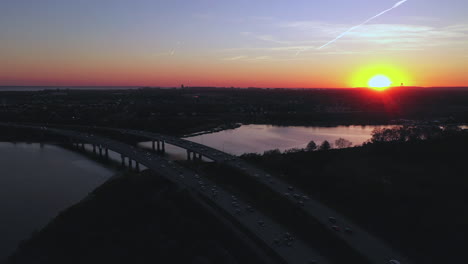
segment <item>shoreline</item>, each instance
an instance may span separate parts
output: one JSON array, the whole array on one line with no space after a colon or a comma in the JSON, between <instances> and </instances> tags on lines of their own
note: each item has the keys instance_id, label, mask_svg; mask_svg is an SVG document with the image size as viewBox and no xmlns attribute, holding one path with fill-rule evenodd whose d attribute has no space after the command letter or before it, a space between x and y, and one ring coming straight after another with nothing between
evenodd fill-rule
<instances>
[{"instance_id":1,"label":"shoreline","mask_svg":"<svg viewBox=\"0 0 468 264\"><path fill-rule=\"evenodd\" d=\"M339 127L362 126L362 127L369 126L414 126L437 125L451 125L460 127L462 129L468 129L468 124L462 123L451 124L444 122L427 121L413 120L394 120L384 123L375 123L371 122L367 123L360 123L324 122L315 123L307 124L289 124L283 123L279 124L262 122L230 123L232 124L223 125L207 130L202 130L200 131L182 135L181 138L186 139L207 134L211 134L216 133L223 131L230 130L234 130L243 126L254 125L260 125L282 127L328 127L326 128Z\"/></svg>"},{"instance_id":2,"label":"shoreline","mask_svg":"<svg viewBox=\"0 0 468 264\"><path fill-rule=\"evenodd\" d=\"M189 134L185 134L180 137L185 139L188 138L202 135L215 133L227 130L236 129L246 124L240 123L235 123L233 124L221 125L211 129L207 130L206 129L198 132L194 132Z\"/></svg>"}]
</instances>

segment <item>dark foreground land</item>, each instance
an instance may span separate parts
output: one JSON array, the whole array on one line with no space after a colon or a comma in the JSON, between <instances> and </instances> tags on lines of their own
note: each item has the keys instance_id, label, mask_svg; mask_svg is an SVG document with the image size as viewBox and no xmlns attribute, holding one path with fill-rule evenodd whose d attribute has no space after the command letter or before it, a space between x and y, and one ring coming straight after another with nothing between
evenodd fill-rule
<instances>
[{"instance_id":1,"label":"dark foreground land","mask_svg":"<svg viewBox=\"0 0 468 264\"><path fill-rule=\"evenodd\" d=\"M314 89L304 90L280 89L193 88L173 89L99 90L70 90L64 89L56 90L13 92L0 92L0 122L29 122L59 124L90 125L125 127L136 129L146 129L154 131L179 135L221 127L226 129L236 123L255 123L285 125L337 125L386 124L398 119L468 123L468 89L440 88L427 89L404 87L381 92L364 89Z\"/></svg>"},{"instance_id":2,"label":"dark foreground land","mask_svg":"<svg viewBox=\"0 0 468 264\"><path fill-rule=\"evenodd\" d=\"M336 209L373 233L387 240L389 244L399 249L416 263L463 263L466 259L466 247L468 243L468 168L467 164L468 152L468 131L463 132L451 132L444 136L427 140L410 140L406 142L393 141L389 142L377 142L360 147L336 150L307 152L303 151L285 154L271 153L267 155L245 155L246 160L253 162L307 192L313 197Z\"/></svg>"},{"instance_id":3,"label":"dark foreground land","mask_svg":"<svg viewBox=\"0 0 468 264\"><path fill-rule=\"evenodd\" d=\"M338 211L400 251L415 263L463 263L468 237L468 193L468 168L465 163L468 156L468 130L407 127L374 133L373 141L362 147L321 151L297 151L284 154L272 152L262 155L244 155L245 159L262 167ZM265 259L257 254L224 224L217 221L201 206L195 202L190 194L177 189L155 175L146 172L141 175L130 175L110 181L99 188L87 199L62 213L44 229L22 244L7 263L216 263L261 263ZM331 238L327 232L316 225L283 199L240 173L217 164L203 163L189 163L185 165L203 173L264 211L268 215L297 233L299 237L331 258L336 263L347 263L344 253L347 249ZM343 233L345 228L337 218L337 224Z\"/></svg>"},{"instance_id":4,"label":"dark foreground land","mask_svg":"<svg viewBox=\"0 0 468 264\"><path fill-rule=\"evenodd\" d=\"M30 239L22 243L16 252L5 262L10 264L99 263L193 263L201 264L218 263L265 263L240 238L194 201L192 196L185 191L178 189L161 178L149 172L138 174L129 174L112 180L97 189L85 200L61 213L48 225Z\"/></svg>"}]
</instances>

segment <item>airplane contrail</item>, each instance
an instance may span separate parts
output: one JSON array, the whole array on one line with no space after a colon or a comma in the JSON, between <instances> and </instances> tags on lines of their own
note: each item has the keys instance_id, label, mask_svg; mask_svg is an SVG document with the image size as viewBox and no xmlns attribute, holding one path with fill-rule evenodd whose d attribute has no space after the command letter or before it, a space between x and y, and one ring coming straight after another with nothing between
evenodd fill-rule
<instances>
[{"instance_id":1,"label":"airplane contrail","mask_svg":"<svg viewBox=\"0 0 468 264\"><path fill-rule=\"evenodd\" d=\"M375 19L392 10L398 7L404 3L408 1L409 0L402 0L397 3L392 7L372 17L368 19L362 23L351 28L341 34L334 39L323 45L316 49L321 49L336 41L355 29L364 25Z\"/></svg>"}]
</instances>

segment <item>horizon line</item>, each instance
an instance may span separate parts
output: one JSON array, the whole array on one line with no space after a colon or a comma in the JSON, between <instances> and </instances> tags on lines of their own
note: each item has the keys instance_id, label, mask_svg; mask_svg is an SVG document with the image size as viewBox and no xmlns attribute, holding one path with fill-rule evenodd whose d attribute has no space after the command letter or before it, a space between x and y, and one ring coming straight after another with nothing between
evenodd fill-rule
<instances>
[{"instance_id":1,"label":"horizon line","mask_svg":"<svg viewBox=\"0 0 468 264\"><path fill-rule=\"evenodd\" d=\"M136 89L143 88L174 88L178 89L197 88L206 88L233 89L231 88L240 89L253 89L251 88L260 89L350 89L371 88L366 86L348 87L268 87L246 86L212 86L208 85L184 86L159 86L137 85L0 85L0 89L8 87L17 87L19 88L24 87L45 88L49 87L50 88L132 88ZM409 86L389 86L388 88L447 88L468 88L468 85L454 86L422 86L413 85Z\"/></svg>"}]
</instances>

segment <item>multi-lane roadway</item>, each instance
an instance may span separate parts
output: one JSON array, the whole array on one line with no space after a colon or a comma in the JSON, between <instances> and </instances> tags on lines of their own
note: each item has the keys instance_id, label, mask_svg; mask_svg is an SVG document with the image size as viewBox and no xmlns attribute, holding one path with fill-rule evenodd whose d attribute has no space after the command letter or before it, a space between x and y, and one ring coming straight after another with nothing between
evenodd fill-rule
<instances>
[{"instance_id":1,"label":"multi-lane roadway","mask_svg":"<svg viewBox=\"0 0 468 264\"><path fill-rule=\"evenodd\" d=\"M163 141L169 144L183 148L191 152L200 154L212 160L226 165L241 171L272 190L300 208L310 216L330 230L330 235L336 236L357 252L369 260L370 263L389 263L393 260L403 264L411 263L406 258L382 240L369 233L342 215L318 201L310 198L303 191L293 187L281 180L237 157L213 148L194 142L180 138L150 132L127 129L105 128L100 128L114 131L155 141Z\"/></svg>"},{"instance_id":2,"label":"multi-lane roadway","mask_svg":"<svg viewBox=\"0 0 468 264\"><path fill-rule=\"evenodd\" d=\"M302 241L290 231L286 229L262 213L256 208L246 203L234 194L225 190L206 178L191 171L177 164L151 152L123 143L100 136L88 133L62 129L39 126L7 124L0 123L0 125L19 128L40 130L45 133L50 133L71 139L75 142L97 145L120 154L144 166L167 179L180 187L188 190L204 198L201 202L208 201L211 206L229 216L229 220L235 224L240 226L259 241L279 258L281 262L295 264L324 263L330 263L327 259L320 255L318 251Z\"/></svg>"}]
</instances>

